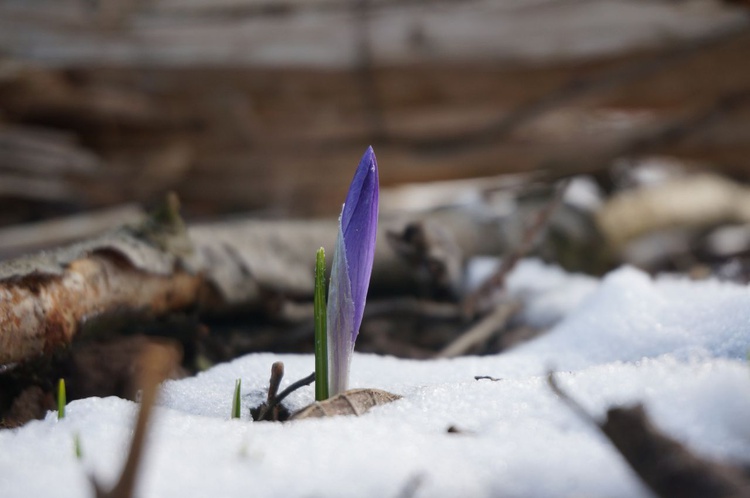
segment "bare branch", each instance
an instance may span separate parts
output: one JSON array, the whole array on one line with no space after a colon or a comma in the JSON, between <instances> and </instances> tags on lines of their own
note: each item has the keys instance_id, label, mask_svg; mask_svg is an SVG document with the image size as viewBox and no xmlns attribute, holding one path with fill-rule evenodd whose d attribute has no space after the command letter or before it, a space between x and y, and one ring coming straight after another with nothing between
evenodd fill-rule
<instances>
[{"instance_id":1,"label":"bare branch","mask_svg":"<svg viewBox=\"0 0 750 498\"><path fill-rule=\"evenodd\" d=\"M549 371L547 375L547 382L552 391L578 416L583 420L599 428L600 428L600 423L585 410L580 404L561 389L555 377L555 373L553 371Z\"/></svg>"},{"instance_id":2,"label":"bare branch","mask_svg":"<svg viewBox=\"0 0 750 498\"><path fill-rule=\"evenodd\" d=\"M501 302L491 313L486 316L470 329L466 331L443 349L435 356L438 358L449 358L459 356L467 353L477 346L486 342L495 334L499 333L507 323L508 319L514 315L521 307L521 303L515 302Z\"/></svg>"},{"instance_id":3,"label":"bare branch","mask_svg":"<svg viewBox=\"0 0 750 498\"><path fill-rule=\"evenodd\" d=\"M463 307L464 315L473 316L480 301L490 295L494 290L502 288L509 273L514 269L518 262L530 252L539 241L539 237L544 231L556 209L561 205L564 195L570 180L566 178L556 186L554 195L535 215L532 221L527 225L519 245L514 251L504 257L498 269L491 275L473 292L464 298Z\"/></svg>"}]
</instances>

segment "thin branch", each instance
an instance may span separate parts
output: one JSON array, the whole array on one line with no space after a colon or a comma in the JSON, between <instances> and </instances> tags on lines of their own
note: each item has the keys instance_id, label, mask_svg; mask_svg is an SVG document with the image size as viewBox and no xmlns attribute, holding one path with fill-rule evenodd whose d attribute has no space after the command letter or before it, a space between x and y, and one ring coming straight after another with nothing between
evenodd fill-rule
<instances>
[{"instance_id":1,"label":"thin branch","mask_svg":"<svg viewBox=\"0 0 750 498\"><path fill-rule=\"evenodd\" d=\"M274 396L260 412L257 418L258 421L269 420L269 415L274 413L275 408L290 394L301 387L309 385L315 381L315 372L312 372L311 374L293 383L289 386L277 396Z\"/></svg>"},{"instance_id":2,"label":"thin branch","mask_svg":"<svg viewBox=\"0 0 750 498\"><path fill-rule=\"evenodd\" d=\"M271 377L269 383L269 387L267 395L267 401L269 405L275 400L277 395L279 386L284 374L284 366L283 362L273 362L271 369Z\"/></svg>"},{"instance_id":3,"label":"thin branch","mask_svg":"<svg viewBox=\"0 0 750 498\"><path fill-rule=\"evenodd\" d=\"M283 362L275 362L272 366L267 401L259 408L258 413L255 419L258 421L269 420L277 420L277 415L275 409L289 394L302 387L310 384L315 381L315 371L308 376L293 383L277 395L279 386L284 374L284 366Z\"/></svg>"},{"instance_id":4,"label":"thin branch","mask_svg":"<svg viewBox=\"0 0 750 498\"><path fill-rule=\"evenodd\" d=\"M309 375L291 384L276 397L273 403L272 407L281 402L289 395L293 392L302 387L309 385L315 381L315 374L314 372Z\"/></svg>"},{"instance_id":5,"label":"thin branch","mask_svg":"<svg viewBox=\"0 0 750 498\"><path fill-rule=\"evenodd\" d=\"M379 316L407 315L430 319L443 320L456 320L462 317L461 309L457 305L453 303L419 299L412 297L396 297L396 298L376 300L368 303L364 313L365 318L371 318Z\"/></svg>"},{"instance_id":6,"label":"thin branch","mask_svg":"<svg viewBox=\"0 0 750 498\"><path fill-rule=\"evenodd\" d=\"M473 292L466 296L462 305L464 314L470 317L474 315L481 300L492 294L494 290L502 288L509 273L514 269L518 262L530 252L538 242L541 233L543 233L552 215L561 204L570 181L570 179L565 179L556 186L554 194L547 204L537 211L532 221L527 225L520 244L512 253L504 257L498 269L491 275Z\"/></svg>"},{"instance_id":7,"label":"thin branch","mask_svg":"<svg viewBox=\"0 0 750 498\"><path fill-rule=\"evenodd\" d=\"M553 371L549 371L547 375L547 382L552 391L578 416L583 420L601 429L600 423L585 410L581 405L562 390L558 384Z\"/></svg>"},{"instance_id":8,"label":"thin branch","mask_svg":"<svg viewBox=\"0 0 750 498\"><path fill-rule=\"evenodd\" d=\"M497 306L494 310L475 325L449 344L435 356L438 358L449 358L459 356L468 353L476 346L486 342L495 334L502 330L509 318L513 316L521 307L520 303L516 302L503 302Z\"/></svg>"}]
</instances>

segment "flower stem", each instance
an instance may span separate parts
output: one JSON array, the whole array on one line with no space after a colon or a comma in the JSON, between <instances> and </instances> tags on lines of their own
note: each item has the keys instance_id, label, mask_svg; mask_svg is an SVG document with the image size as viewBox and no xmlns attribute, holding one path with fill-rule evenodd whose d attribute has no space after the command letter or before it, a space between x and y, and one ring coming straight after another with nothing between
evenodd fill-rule
<instances>
[{"instance_id":1,"label":"flower stem","mask_svg":"<svg viewBox=\"0 0 750 498\"><path fill-rule=\"evenodd\" d=\"M327 334L326 301L325 270L326 266L324 249L321 247L317 252L316 257L315 280L314 305L315 343L315 397L316 401L321 401L328 398L328 357Z\"/></svg>"}]
</instances>

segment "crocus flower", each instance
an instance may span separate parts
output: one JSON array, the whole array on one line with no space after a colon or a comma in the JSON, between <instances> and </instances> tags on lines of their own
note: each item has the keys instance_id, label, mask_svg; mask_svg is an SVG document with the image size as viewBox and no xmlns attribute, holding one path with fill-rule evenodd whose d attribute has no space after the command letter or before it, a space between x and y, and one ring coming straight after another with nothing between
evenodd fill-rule
<instances>
[{"instance_id":1,"label":"crocus flower","mask_svg":"<svg viewBox=\"0 0 750 498\"><path fill-rule=\"evenodd\" d=\"M362 320L372 269L376 241L379 189L377 163L372 147L369 147L362 157L350 186L339 220L337 243L334 251L327 308L328 351L329 365L329 395L333 396L347 389L350 364L355 343Z\"/></svg>"}]
</instances>

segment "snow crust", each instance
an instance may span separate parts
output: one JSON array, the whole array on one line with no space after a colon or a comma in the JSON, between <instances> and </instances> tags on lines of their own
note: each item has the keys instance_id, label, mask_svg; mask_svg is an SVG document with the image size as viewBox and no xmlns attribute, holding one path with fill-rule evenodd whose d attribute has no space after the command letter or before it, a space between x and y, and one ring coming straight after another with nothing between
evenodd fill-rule
<instances>
[{"instance_id":1,"label":"snow crust","mask_svg":"<svg viewBox=\"0 0 750 498\"><path fill-rule=\"evenodd\" d=\"M526 260L508 281L512 292L525 298L542 323L557 323L547 334L502 355L419 362L357 353L351 368L352 387L377 387L405 397L360 417L340 417L283 424L250 422L248 410L263 397L272 361L283 360L287 369L283 386L312 372L315 363L310 355L253 354L214 368L193 378L165 383L150 435L138 497L277 497L397 497L409 486L416 486L416 497L569 497L578 496L641 497L651 496L605 439L561 403L547 388L544 373L554 367L563 388L595 416L601 417L609 406L643 403L657 425L702 456L737 463L750 462L750 371L745 359L750 346L750 292L747 287L715 282L697 282L671 277L653 279L638 270L623 267L599 281ZM118 398L90 398L69 403L65 420L57 421L55 413L16 430L0 431L0 495L4 497L93 497L86 475L93 474L106 483L114 483L124 460L138 405ZM235 378L242 377L243 420L228 420ZM312 401L312 386L291 395L290 406L297 409ZM82 462L74 457L73 434L79 434L83 450ZM445 432L451 424L466 432L457 435ZM474 375L490 375L502 381L475 380Z\"/></svg>"}]
</instances>

